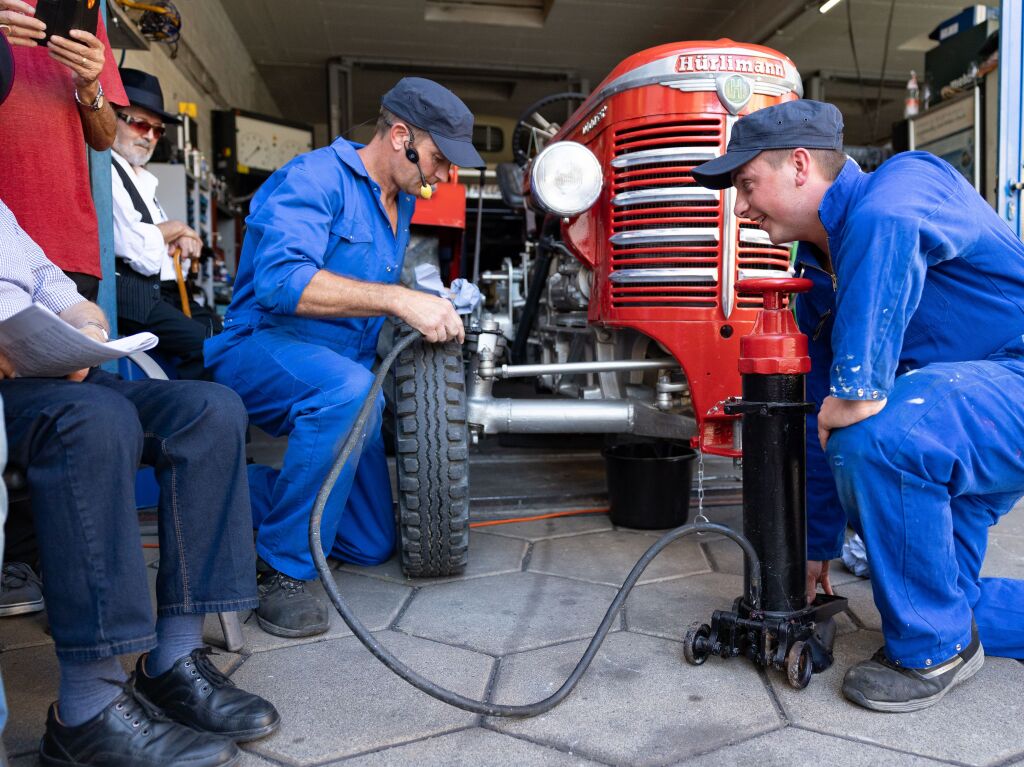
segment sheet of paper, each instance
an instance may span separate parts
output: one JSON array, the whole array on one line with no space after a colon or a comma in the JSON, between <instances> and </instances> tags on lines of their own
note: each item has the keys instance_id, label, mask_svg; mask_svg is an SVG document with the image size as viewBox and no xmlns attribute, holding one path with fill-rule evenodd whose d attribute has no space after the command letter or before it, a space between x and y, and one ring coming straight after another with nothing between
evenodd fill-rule
<instances>
[{"instance_id":1,"label":"sheet of paper","mask_svg":"<svg viewBox=\"0 0 1024 767\"><path fill-rule=\"evenodd\" d=\"M69 325L43 306L34 304L0 323L0 349L13 364L18 377L61 377L73 372L151 348L157 344L158 338L150 333L142 333L104 343L97 342Z\"/></svg>"}]
</instances>

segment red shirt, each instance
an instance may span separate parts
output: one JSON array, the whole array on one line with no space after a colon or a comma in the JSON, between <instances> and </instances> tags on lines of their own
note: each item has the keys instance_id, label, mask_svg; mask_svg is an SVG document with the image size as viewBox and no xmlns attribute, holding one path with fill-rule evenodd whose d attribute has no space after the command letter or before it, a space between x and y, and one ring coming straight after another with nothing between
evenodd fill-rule
<instances>
[{"instance_id":1,"label":"red shirt","mask_svg":"<svg viewBox=\"0 0 1024 767\"><path fill-rule=\"evenodd\" d=\"M14 213L20 225L52 261L65 271L80 272L102 277L97 222L91 191L87 149L70 69L50 58L47 47L14 47L15 77L11 93L0 109L0 198ZM96 36L105 44L105 64L100 79L107 100L120 106L128 103L101 19ZM34 7L37 0L26 0Z\"/></svg>"}]
</instances>

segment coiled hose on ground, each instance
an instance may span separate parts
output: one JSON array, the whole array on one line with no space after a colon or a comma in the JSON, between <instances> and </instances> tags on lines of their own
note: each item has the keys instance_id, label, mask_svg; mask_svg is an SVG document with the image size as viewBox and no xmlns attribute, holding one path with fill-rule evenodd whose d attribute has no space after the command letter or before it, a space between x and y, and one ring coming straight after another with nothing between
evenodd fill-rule
<instances>
[{"instance_id":1,"label":"coiled hose on ground","mask_svg":"<svg viewBox=\"0 0 1024 767\"><path fill-rule=\"evenodd\" d=\"M360 642L391 671L421 691L448 704L474 713L500 717L533 717L548 711L560 703L571 693L590 665L609 631L615 618L632 589L646 568L660 552L675 540L696 533L717 533L734 541L743 549L748 565L747 601L756 610L760 605L760 565L758 557L749 541L730 528L710 523L688 524L667 532L656 541L635 564L614 598L592 639L575 668L557 691L540 701L522 705L505 705L473 699L439 686L407 666L384 647L362 624L340 594L327 562L321 542L321 522L326 503L343 468L358 441L366 437L363 433L388 371L399 354L410 345L423 339L419 333L412 333L397 342L381 364L369 393L318 494L311 514L308 531L310 550L323 586L338 613Z\"/></svg>"}]
</instances>

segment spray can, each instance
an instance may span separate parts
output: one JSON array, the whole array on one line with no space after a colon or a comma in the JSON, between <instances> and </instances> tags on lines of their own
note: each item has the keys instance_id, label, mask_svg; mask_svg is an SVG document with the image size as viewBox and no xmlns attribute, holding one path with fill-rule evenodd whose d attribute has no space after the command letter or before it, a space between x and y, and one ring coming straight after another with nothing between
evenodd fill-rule
<instances>
[{"instance_id":1,"label":"spray can","mask_svg":"<svg viewBox=\"0 0 1024 767\"><path fill-rule=\"evenodd\" d=\"M916 72L911 70L909 79L907 83L907 91L905 100L904 117L909 118L915 117L920 112L920 92Z\"/></svg>"}]
</instances>

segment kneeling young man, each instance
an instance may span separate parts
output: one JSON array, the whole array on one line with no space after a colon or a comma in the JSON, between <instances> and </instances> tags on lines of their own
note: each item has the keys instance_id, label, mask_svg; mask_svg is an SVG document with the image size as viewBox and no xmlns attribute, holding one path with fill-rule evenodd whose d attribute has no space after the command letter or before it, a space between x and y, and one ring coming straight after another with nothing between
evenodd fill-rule
<instances>
[{"instance_id":1,"label":"kneeling young man","mask_svg":"<svg viewBox=\"0 0 1024 767\"><path fill-rule=\"evenodd\" d=\"M776 245L798 240L797 273L814 281L814 289L798 297L797 318L809 341L812 369L807 381L808 397L821 406L817 416L808 418L808 598L819 584L831 594L827 564L840 553L847 520L864 539L870 562L874 600L881 614L885 645L872 658L854 665L846 674L842 691L852 702L879 711L906 712L930 706L981 668L985 653L1024 659L1024 581L980 577L989 528L1024 495L1024 467L1019 453L1024 434L1024 246L955 168L923 151L898 154L869 175L842 153L842 115L831 105L802 99L767 108L741 118L734 127L726 154L694 169L693 178L710 189L736 188L735 215L756 221Z\"/></svg>"}]
</instances>

